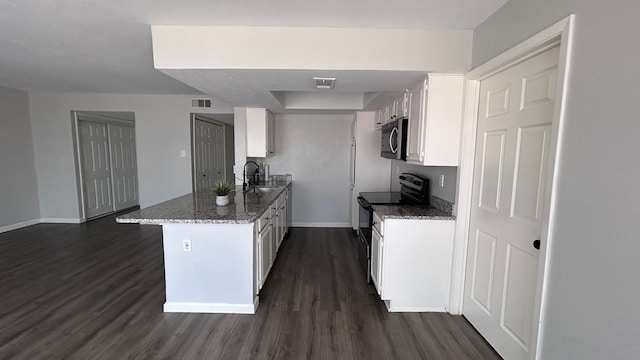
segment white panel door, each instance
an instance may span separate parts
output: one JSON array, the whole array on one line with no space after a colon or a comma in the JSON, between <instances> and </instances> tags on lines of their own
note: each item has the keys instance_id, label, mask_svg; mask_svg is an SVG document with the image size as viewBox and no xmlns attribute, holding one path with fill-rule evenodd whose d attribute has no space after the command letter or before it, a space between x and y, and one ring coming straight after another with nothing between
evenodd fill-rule
<instances>
[{"instance_id":1,"label":"white panel door","mask_svg":"<svg viewBox=\"0 0 640 360\"><path fill-rule=\"evenodd\" d=\"M547 164L554 103L555 78L559 51L555 48L495 75L481 82L473 189L463 314L505 359L527 359L533 346L532 338L537 330L537 321L534 317L538 264L538 251L533 245L534 241L540 239L543 219L543 202L546 185Z\"/></svg>"},{"instance_id":2,"label":"white panel door","mask_svg":"<svg viewBox=\"0 0 640 360\"><path fill-rule=\"evenodd\" d=\"M83 179L83 183L85 214L86 218L91 218L106 214L113 211L113 202L111 176L111 170L109 146L109 137L107 125L103 123L92 122L88 121L79 121L78 124L80 136L80 153Z\"/></svg>"},{"instance_id":3,"label":"white panel door","mask_svg":"<svg viewBox=\"0 0 640 360\"><path fill-rule=\"evenodd\" d=\"M108 124L110 139L113 177L114 209L116 211L139 205L138 192L137 170L135 136L135 128L131 126Z\"/></svg>"},{"instance_id":4,"label":"white panel door","mask_svg":"<svg viewBox=\"0 0 640 360\"><path fill-rule=\"evenodd\" d=\"M196 119L194 126L194 184L195 190L208 190L214 185L225 180L224 163L224 131L223 126Z\"/></svg>"}]
</instances>

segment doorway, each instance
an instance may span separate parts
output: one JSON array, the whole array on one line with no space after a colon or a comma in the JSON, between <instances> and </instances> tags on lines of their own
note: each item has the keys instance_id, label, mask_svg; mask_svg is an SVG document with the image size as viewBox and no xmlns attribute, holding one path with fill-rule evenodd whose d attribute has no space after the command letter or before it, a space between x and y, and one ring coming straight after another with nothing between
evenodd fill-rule
<instances>
[{"instance_id":1,"label":"doorway","mask_svg":"<svg viewBox=\"0 0 640 360\"><path fill-rule=\"evenodd\" d=\"M118 112L83 112L75 111L74 116L76 133L77 153L77 165L79 178L81 203L81 211L83 219L88 220L99 217L139 205L136 151L134 114Z\"/></svg>"},{"instance_id":2,"label":"doorway","mask_svg":"<svg viewBox=\"0 0 640 360\"><path fill-rule=\"evenodd\" d=\"M234 182L233 167L234 158L233 123L233 114L192 114L191 119L192 161L192 186L194 192L211 189L216 184L222 182Z\"/></svg>"},{"instance_id":3,"label":"doorway","mask_svg":"<svg viewBox=\"0 0 640 360\"><path fill-rule=\"evenodd\" d=\"M531 334L535 327L533 317L540 242L542 231L545 192L551 189L546 186L547 166L550 146L559 48L556 47L481 81L472 200L464 307L463 313L503 357L510 359L528 359L531 345Z\"/></svg>"},{"instance_id":4,"label":"doorway","mask_svg":"<svg viewBox=\"0 0 640 360\"><path fill-rule=\"evenodd\" d=\"M545 291L550 276L547 267L553 235L556 193L553 186L558 174L563 125L574 19L571 15L473 70L467 74L467 96L459 173L457 225L453 260L461 265L454 271L452 285L452 313L463 313L503 357L511 359L538 359L540 352L539 336L545 331ZM502 116L511 117L504 122Z\"/></svg>"}]
</instances>

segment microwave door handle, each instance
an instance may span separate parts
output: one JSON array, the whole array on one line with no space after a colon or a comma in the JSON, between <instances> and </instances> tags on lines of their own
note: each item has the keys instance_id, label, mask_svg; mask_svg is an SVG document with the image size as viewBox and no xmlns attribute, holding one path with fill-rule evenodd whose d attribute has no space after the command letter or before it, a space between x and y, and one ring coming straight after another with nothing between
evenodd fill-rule
<instances>
[{"instance_id":1,"label":"microwave door handle","mask_svg":"<svg viewBox=\"0 0 640 360\"><path fill-rule=\"evenodd\" d=\"M397 127L394 127L391 132L390 136L389 137L389 143L391 151L395 154L397 151L397 145L395 149L394 150L393 142L392 140L395 132L396 138L397 136L398 131Z\"/></svg>"}]
</instances>

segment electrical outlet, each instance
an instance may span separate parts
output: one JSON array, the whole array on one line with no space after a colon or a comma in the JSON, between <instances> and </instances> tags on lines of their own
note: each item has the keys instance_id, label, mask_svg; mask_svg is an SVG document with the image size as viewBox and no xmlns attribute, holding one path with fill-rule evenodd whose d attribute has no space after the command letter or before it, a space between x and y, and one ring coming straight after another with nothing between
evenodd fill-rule
<instances>
[{"instance_id":1,"label":"electrical outlet","mask_svg":"<svg viewBox=\"0 0 640 360\"><path fill-rule=\"evenodd\" d=\"M192 248L191 244L191 240L189 239L183 239L183 251L186 252L191 252Z\"/></svg>"},{"instance_id":2,"label":"electrical outlet","mask_svg":"<svg viewBox=\"0 0 640 360\"><path fill-rule=\"evenodd\" d=\"M444 187L444 174L441 174L439 177L439 185L440 187Z\"/></svg>"}]
</instances>

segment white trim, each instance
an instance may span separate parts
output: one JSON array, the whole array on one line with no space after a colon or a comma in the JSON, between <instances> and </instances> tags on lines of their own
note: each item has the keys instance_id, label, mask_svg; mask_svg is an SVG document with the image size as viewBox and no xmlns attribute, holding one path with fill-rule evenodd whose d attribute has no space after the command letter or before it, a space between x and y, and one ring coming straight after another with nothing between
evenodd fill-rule
<instances>
[{"instance_id":1,"label":"white trim","mask_svg":"<svg viewBox=\"0 0 640 360\"><path fill-rule=\"evenodd\" d=\"M454 314L462 313L464 285L464 274L466 262L466 250L468 242L469 218L471 207L471 195L473 180L473 163L475 146L479 84L481 80L547 50L551 47L560 44L556 98L556 103L553 116L552 139L551 145L555 144L555 148L550 148L550 153L555 155L549 159L549 168L547 182L551 187L545 196L545 201L548 205L544 215L546 221L542 225L542 237L539 260L534 311L534 321L538 321L537 331L532 336L533 347L530 352L530 359L540 359L542 344L538 340L544 331L544 321L546 310L546 297L549 275L546 266L550 257L550 249L553 241L552 237L556 207L557 192L556 188L560 165L559 160L561 154L564 122L566 115L566 103L572 51L572 41L575 15L570 15L555 24L492 59L477 67L467 74L467 97L465 101L465 111L460 156L459 179L456 203L458 207L456 230L454 242L454 264L459 267L452 272L450 312Z\"/></svg>"},{"instance_id":2,"label":"white trim","mask_svg":"<svg viewBox=\"0 0 640 360\"><path fill-rule=\"evenodd\" d=\"M29 220L21 222L0 227L0 233L2 233L22 228L34 225L40 223L40 219L31 219L33 220Z\"/></svg>"},{"instance_id":3,"label":"white trim","mask_svg":"<svg viewBox=\"0 0 640 360\"><path fill-rule=\"evenodd\" d=\"M387 307L388 312L407 312L405 313L413 312L442 312L442 313L446 312L446 309L442 308L417 307Z\"/></svg>"},{"instance_id":4,"label":"white trim","mask_svg":"<svg viewBox=\"0 0 640 360\"><path fill-rule=\"evenodd\" d=\"M457 208L452 256L449 310L451 314L462 315L465 276L466 266L467 238L469 227L470 204L472 193L473 165L475 154L475 138L477 121L468 122L468 119L475 119L478 111L479 81L467 81L466 88L463 130L461 136L457 187L456 192L458 197L456 201Z\"/></svg>"},{"instance_id":5,"label":"white trim","mask_svg":"<svg viewBox=\"0 0 640 360\"><path fill-rule=\"evenodd\" d=\"M81 219L75 218L41 218L40 221L42 223L60 223L75 224L79 224L85 222Z\"/></svg>"},{"instance_id":6,"label":"white trim","mask_svg":"<svg viewBox=\"0 0 640 360\"><path fill-rule=\"evenodd\" d=\"M185 302L165 302L163 308L163 312L182 313L220 313L243 314L255 314L258 304L258 298L256 297L253 304L237 304L215 303Z\"/></svg>"},{"instance_id":7,"label":"white trim","mask_svg":"<svg viewBox=\"0 0 640 360\"><path fill-rule=\"evenodd\" d=\"M444 308L425 307L399 306L391 306L392 301L388 300L384 300L383 302L388 312L444 312L448 311Z\"/></svg>"},{"instance_id":8,"label":"white trim","mask_svg":"<svg viewBox=\"0 0 640 360\"><path fill-rule=\"evenodd\" d=\"M289 227L305 227L328 228L352 228L352 224L349 222L334 222L336 223L328 222L292 222L291 226Z\"/></svg>"}]
</instances>

